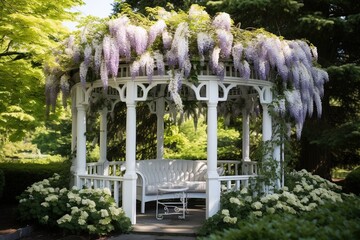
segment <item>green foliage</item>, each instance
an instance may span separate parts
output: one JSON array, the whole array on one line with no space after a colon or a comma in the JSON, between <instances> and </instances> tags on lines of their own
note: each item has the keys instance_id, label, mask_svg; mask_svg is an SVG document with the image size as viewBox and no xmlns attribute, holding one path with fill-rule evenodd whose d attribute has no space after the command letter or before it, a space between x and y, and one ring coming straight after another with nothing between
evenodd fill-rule
<instances>
[{"instance_id":1,"label":"green foliage","mask_svg":"<svg viewBox=\"0 0 360 240\"><path fill-rule=\"evenodd\" d=\"M57 157L55 161L53 161L54 158L37 159L16 161L0 162L0 169L4 171L5 180L8 184L5 185L3 195L2 202L9 203L14 203L16 196L20 195L27 187L33 183L49 177L53 175L54 173L58 173L62 176L63 186L68 186L70 179L70 168L71 162Z\"/></svg>"},{"instance_id":2,"label":"green foliage","mask_svg":"<svg viewBox=\"0 0 360 240\"><path fill-rule=\"evenodd\" d=\"M350 192L355 194L360 195L360 167L358 167L352 171L347 175L345 179L345 183L344 187L347 192Z\"/></svg>"},{"instance_id":3,"label":"green foliage","mask_svg":"<svg viewBox=\"0 0 360 240\"><path fill-rule=\"evenodd\" d=\"M57 115L53 114L50 116L45 125L37 127L32 138L32 142L37 145L41 152L45 154L57 155L58 154L65 157L71 155L71 129L72 125L71 116L69 109L62 110L58 109Z\"/></svg>"},{"instance_id":4,"label":"green foliage","mask_svg":"<svg viewBox=\"0 0 360 240\"><path fill-rule=\"evenodd\" d=\"M130 219L126 217L122 209L117 207L109 189L83 189L79 190L75 188L70 190L62 187L59 181L60 176L54 173L54 176L35 183L29 187L18 197L19 201L18 211L20 215L20 219L25 222L34 221L39 224L51 227L57 227L71 233L87 233L99 235L104 235L115 230L121 233L126 233L130 231L131 227Z\"/></svg>"},{"instance_id":5,"label":"green foliage","mask_svg":"<svg viewBox=\"0 0 360 240\"><path fill-rule=\"evenodd\" d=\"M293 172L288 175L286 181L287 186L272 193L259 194L253 183L249 183L249 188L243 188L242 190L223 193L221 199L221 209L217 214L206 220L200 231L200 235L205 235L226 229L235 228L242 225L243 221L247 221L253 219L260 219L267 215L272 216L275 214L287 214L300 215L305 212L313 211L325 204L330 202L339 204L343 202L345 196L340 193L341 187L338 186L316 175L313 175L304 170L297 172Z\"/></svg>"},{"instance_id":6,"label":"green foliage","mask_svg":"<svg viewBox=\"0 0 360 240\"><path fill-rule=\"evenodd\" d=\"M132 9L139 13L146 14L148 8L161 7L165 8L168 10L177 10L175 11L181 10L185 11L189 9L192 4L196 4L203 5L208 1L204 0L179 0L175 1L159 0L152 1L140 0L124 0L126 1L115 0L115 2L113 5L113 14L119 13L120 12L129 5Z\"/></svg>"},{"instance_id":7,"label":"green foliage","mask_svg":"<svg viewBox=\"0 0 360 240\"><path fill-rule=\"evenodd\" d=\"M6 158L14 159L35 158L40 158L41 156L38 149L37 150L37 146L29 142L24 141L21 141L17 142L8 142L4 144L2 149L0 149L2 155Z\"/></svg>"},{"instance_id":8,"label":"green foliage","mask_svg":"<svg viewBox=\"0 0 360 240\"><path fill-rule=\"evenodd\" d=\"M195 125L194 118L190 117L179 125L174 125L171 121L166 128L165 139L165 158L190 159L196 160L197 159L207 159L207 155L206 151L207 145L207 126L204 118L200 116ZM239 132L234 127L225 127L222 121L218 121L218 160L230 160L241 159L241 141Z\"/></svg>"},{"instance_id":9,"label":"green foliage","mask_svg":"<svg viewBox=\"0 0 360 240\"><path fill-rule=\"evenodd\" d=\"M355 197L344 198L343 203L327 203L309 212L304 212L299 215L283 214L275 214L266 216L260 219L256 218L251 218L240 222L235 228L221 232L217 234L213 234L204 238L213 240L218 239L225 239L229 240L234 239L281 239L340 239L357 239L360 231L360 226L358 223L360 220L360 199Z\"/></svg>"},{"instance_id":10,"label":"green foliage","mask_svg":"<svg viewBox=\"0 0 360 240\"><path fill-rule=\"evenodd\" d=\"M358 164L360 159L358 130L360 109L359 85L360 73L359 69L360 49L360 13L360 2L351 0L341 1L326 0L318 1L284 0L224 0L220 1L208 1L207 10L228 12L234 21L244 29L261 27L270 32L281 35L288 39L302 38L308 40L317 47L319 56L318 62L328 70L330 80L325 86L325 94L322 100L323 111L321 119L313 118L307 120L304 126L300 146L295 154L299 159L296 168L300 169L304 168L330 179L330 168L352 164Z\"/></svg>"},{"instance_id":11,"label":"green foliage","mask_svg":"<svg viewBox=\"0 0 360 240\"><path fill-rule=\"evenodd\" d=\"M53 54L49 54L53 47L57 46L67 31L62 25L60 21L69 20L73 20L75 15L69 8L81 4L82 0L65 0L60 2L55 0L40 0L32 1L20 0L15 2L11 1L0 1L0 35L1 37L0 44L0 126L1 144L8 141L20 141L26 134L44 121L45 104L44 87L44 75L42 71L42 64L44 61L51 65L54 60Z\"/></svg>"},{"instance_id":12,"label":"green foliage","mask_svg":"<svg viewBox=\"0 0 360 240\"><path fill-rule=\"evenodd\" d=\"M4 186L5 186L5 180L4 173L0 168L0 199L2 198Z\"/></svg>"}]
</instances>

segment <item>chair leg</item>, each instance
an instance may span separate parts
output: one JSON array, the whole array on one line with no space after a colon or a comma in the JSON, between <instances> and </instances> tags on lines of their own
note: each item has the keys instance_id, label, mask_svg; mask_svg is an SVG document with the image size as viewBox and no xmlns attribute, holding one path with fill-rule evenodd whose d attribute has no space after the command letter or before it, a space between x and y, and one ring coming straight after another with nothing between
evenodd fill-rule
<instances>
[{"instance_id":1,"label":"chair leg","mask_svg":"<svg viewBox=\"0 0 360 240\"><path fill-rule=\"evenodd\" d=\"M145 213L145 201L141 201L141 213Z\"/></svg>"}]
</instances>

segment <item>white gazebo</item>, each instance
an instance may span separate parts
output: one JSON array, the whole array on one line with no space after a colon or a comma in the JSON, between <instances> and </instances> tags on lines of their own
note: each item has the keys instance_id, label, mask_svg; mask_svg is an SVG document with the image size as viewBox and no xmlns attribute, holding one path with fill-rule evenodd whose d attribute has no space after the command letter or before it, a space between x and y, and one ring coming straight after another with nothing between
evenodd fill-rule
<instances>
[{"instance_id":1,"label":"white gazebo","mask_svg":"<svg viewBox=\"0 0 360 240\"><path fill-rule=\"evenodd\" d=\"M141 19L123 14L115 18L88 26L77 37L70 37L64 45L63 53L65 57L63 69L80 69L78 70L60 70L57 66L48 71L47 91L50 95L59 84L66 94L71 86L72 118L72 150L75 154L71 170L74 175L74 186L111 187L116 203L122 202L122 207L132 223L136 223L136 139L136 103L147 102L151 112L157 115L157 159L163 159L164 135L164 116L167 111L181 111L182 97L207 104L207 155L206 216L210 217L218 211L220 206L221 185L231 186L247 180L256 174L256 164L250 160L249 115L249 106L257 101L261 104L262 114L262 140L267 142L279 139L275 132L276 126L273 122L269 107L273 107L275 114L295 118L297 133L300 133L306 115L312 115L314 100L319 114L321 114L321 105L318 100L322 96L324 83L327 79L326 72L313 66L317 56L316 51L303 41L287 41L264 31L245 31L234 26L228 14L220 13L213 19L199 6L193 5L187 14L171 12L160 9L155 21L148 20L141 25ZM243 173L235 172L235 176L219 176L217 169L220 162L217 157L217 143L218 103L226 101L240 100L246 101L242 110L243 125L242 130L242 161L228 161L229 166L241 164ZM120 175L124 162L107 162L107 116L119 102L126 103L126 157L124 174ZM100 160L96 163L86 163L86 113L90 102L99 99L107 99L107 103L100 110ZM276 177L272 187L281 187L281 146L273 146L272 151L266 159L272 158L276 163ZM190 78L190 73L198 76L195 81Z\"/></svg>"}]
</instances>

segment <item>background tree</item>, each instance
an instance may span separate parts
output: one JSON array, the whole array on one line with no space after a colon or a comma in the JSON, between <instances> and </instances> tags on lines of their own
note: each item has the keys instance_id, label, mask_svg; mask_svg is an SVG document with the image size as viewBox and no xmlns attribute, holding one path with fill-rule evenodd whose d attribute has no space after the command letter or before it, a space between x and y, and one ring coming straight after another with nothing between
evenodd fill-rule
<instances>
[{"instance_id":1,"label":"background tree","mask_svg":"<svg viewBox=\"0 0 360 240\"><path fill-rule=\"evenodd\" d=\"M14 141L22 139L28 131L32 130L45 120L44 76L42 70L42 64L46 61L49 65L54 60L52 54L49 54L52 48L56 47L67 32L66 28L62 26L62 21L74 19L75 13L69 11L71 7L82 4L82 0L66 0L62 1L50 0L38 0L32 1L20 0L16 1L6 0L0 0L0 133L1 137L0 141L0 145L7 141Z\"/></svg>"},{"instance_id":2,"label":"background tree","mask_svg":"<svg viewBox=\"0 0 360 240\"><path fill-rule=\"evenodd\" d=\"M223 1L208 1L208 7L215 11L224 11L230 13L235 21L241 24L241 28L262 27L269 31L283 36L288 39L301 38L307 39L317 47L320 58L319 63L328 69L330 80L326 85L323 101L323 113L321 119L314 118L306 120L300 143L300 155L297 167L309 170L330 179L330 169L337 165L354 164L359 163L360 155L360 137L359 132L360 118L360 68L359 64L360 58L360 2L355 0L276 0L272 1L264 0L225 0Z\"/></svg>"},{"instance_id":3,"label":"background tree","mask_svg":"<svg viewBox=\"0 0 360 240\"><path fill-rule=\"evenodd\" d=\"M193 3L194 4L198 4L203 6L206 4L207 0L179 0L175 1L159 0L150 1L144 0L115 0L113 6L113 13L115 14L120 12L124 6L129 5L135 11L146 15L146 8L148 7L153 8L158 6L164 8L178 11L179 10L187 11Z\"/></svg>"}]
</instances>

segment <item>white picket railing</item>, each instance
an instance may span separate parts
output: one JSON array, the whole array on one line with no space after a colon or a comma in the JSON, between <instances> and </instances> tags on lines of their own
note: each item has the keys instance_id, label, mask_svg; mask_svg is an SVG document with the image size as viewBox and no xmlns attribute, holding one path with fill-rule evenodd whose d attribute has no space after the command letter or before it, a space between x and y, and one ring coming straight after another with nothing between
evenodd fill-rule
<instances>
[{"instance_id":1,"label":"white picket railing","mask_svg":"<svg viewBox=\"0 0 360 240\"><path fill-rule=\"evenodd\" d=\"M125 169L125 162L121 161L109 162L104 163L95 162L86 164L87 168L87 175L79 175L81 186L91 188L109 188L111 191L117 205L119 204L119 198L121 195L122 183L123 179L122 175ZM224 174L219 177L222 192L234 191L242 189L243 187L247 187L250 183L250 179L257 177L257 162L251 161L227 160L218 160L218 166L224 170ZM239 175L240 173L244 175Z\"/></svg>"},{"instance_id":2,"label":"white picket railing","mask_svg":"<svg viewBox=\"0 0 360 240\"><path fill-rule=\"evenodd\" d=\"M103 189L104 188L109 188L116 203L118 207L119 205L119 200L121 195L122 187L123 177L113 176L92 175L91 175L79 175L80 185L81 186L83 187L96 189L99 188Z\"/></svg>"},{"instance_id":3,"label":"white picket railing","mask_svg":"<svg viewBox=\"0 0 360 240\"><path fill-rule=\"evenodd\" d=\"M256 178L258 176L256 175L239 175L235 176L220 176L219 179L222 193L223 192L236 191L240 190L245 187L247 188L251 183L251 180Z\"/></svg>"}]
</instances>

